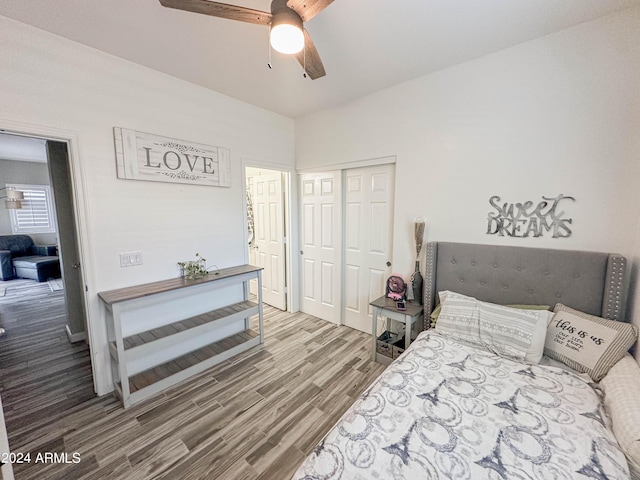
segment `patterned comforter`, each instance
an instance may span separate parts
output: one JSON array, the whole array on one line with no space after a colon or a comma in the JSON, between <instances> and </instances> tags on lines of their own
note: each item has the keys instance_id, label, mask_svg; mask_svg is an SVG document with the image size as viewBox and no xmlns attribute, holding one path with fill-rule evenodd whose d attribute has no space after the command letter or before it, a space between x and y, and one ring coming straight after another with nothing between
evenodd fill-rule
<instances>
[{"instance_id":1,"label":"patterned comforter","mask_svg":"<svg viewBox=\"0 0 640 480\"><path fill-rule=\"evenodd\" d=\"M519 479L523 480L584 479L629 479L626 460L609 428L599 397L590 384L570 372L557 368L523 364L455 342L432 330L422 333L405 353L386 370L377 380L351 407L299 468L293 479L422 479Z\"/></svg>"}]
</instances>

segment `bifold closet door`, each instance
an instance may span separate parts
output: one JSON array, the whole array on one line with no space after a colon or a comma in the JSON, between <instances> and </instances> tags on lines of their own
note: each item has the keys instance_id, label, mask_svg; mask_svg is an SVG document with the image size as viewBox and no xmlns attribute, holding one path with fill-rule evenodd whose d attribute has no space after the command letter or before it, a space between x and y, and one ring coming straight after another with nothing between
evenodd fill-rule
<instances>
[{"instance_id":1,"label":"bifold closet door","mask_svg":"<svg viewBox=\"0 0 640 480\"><path fill-rule=\"evenodd\" d=\"M369 303L384 294L386 280L392 272L393 222L394 202L395 168L393 164L344 170L344 325L371 333L372 313Z\"/></svg>"},{"instance_id":2,"label":"bifold closet door","mask_svg":"<svg viewBox=\"0 0 640 480\"><path fill-rule=\"evenodd\" d=\"M301 283L300 308L304 312L335 323L340 324L342 314L341 310L342 226L341 171L321 173L309 173L300 175L300 197L301 201L300 220L300 255Z\"/></svg>"}]
</instances>

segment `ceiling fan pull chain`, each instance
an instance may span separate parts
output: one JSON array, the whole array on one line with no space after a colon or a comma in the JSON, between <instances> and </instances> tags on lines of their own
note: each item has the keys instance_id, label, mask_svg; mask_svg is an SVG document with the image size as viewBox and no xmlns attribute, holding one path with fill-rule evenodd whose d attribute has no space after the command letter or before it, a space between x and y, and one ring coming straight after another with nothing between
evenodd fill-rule
<instances>
[{"instance_id":1,"label":"ceiling fan pull chain","mask_svg":"<svg viewBox=\"0 0 640 480\"><path fill-rule=\"evenodd\" d=\"M270 41L270 26L268 31L269 33L267 38L268 54L268 62L267 64L269 69L272 69L272 59L271 54L272 56Z\"/></svg>"},{"instance_id":2,"label":"ceiling fan pull chain","mask_svg":"<svg viewBox=\"0 0 640 480\"><path fill-rule=\"evenodd\" d=\"M303 47L303 78L307 78L306 67L306 41Z\"/></svg>"}]
</instances>

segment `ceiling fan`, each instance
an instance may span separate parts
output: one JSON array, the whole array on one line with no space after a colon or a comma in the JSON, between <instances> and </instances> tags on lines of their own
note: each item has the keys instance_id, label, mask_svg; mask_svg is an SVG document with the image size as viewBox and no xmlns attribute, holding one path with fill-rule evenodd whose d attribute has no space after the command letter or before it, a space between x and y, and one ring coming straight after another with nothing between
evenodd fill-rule
<instances>
[{"instance_id":1,"label":"ceiling fan","mask_svg":"<svg viewBox=\"0 0 640 480\"><path fill-rule=\"evenodd\" d=\"M303 26L303 22L308 21L333 2L333 0L273 0L271 4L271 13L244 7L206 0L158 0L165 7L251 23L270 26L270 42L272 47L281 53L294 54L308 76L312 79L317 79L326 75L325 69L315 46L308 32Z\"/></svg>"}]
</instances>

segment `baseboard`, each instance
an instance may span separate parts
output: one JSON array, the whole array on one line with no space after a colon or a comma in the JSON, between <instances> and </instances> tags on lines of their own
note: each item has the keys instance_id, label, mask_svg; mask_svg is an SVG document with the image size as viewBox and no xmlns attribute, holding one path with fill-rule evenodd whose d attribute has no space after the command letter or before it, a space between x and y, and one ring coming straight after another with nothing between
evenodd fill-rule
<instances>
[{"instance_id":1,"label":"baseboard","mask_svg":"<svg viewBox=\"0 0 640 480\"><path fill-rule=\"evenodd\" d=\"M66 325L66 331L68 338L71 343L76 343L82 341L86 341L87 337L85 332L76 333L76 334L71 333L71 332L68 325Z\"/></svg>"}]
</instances>

